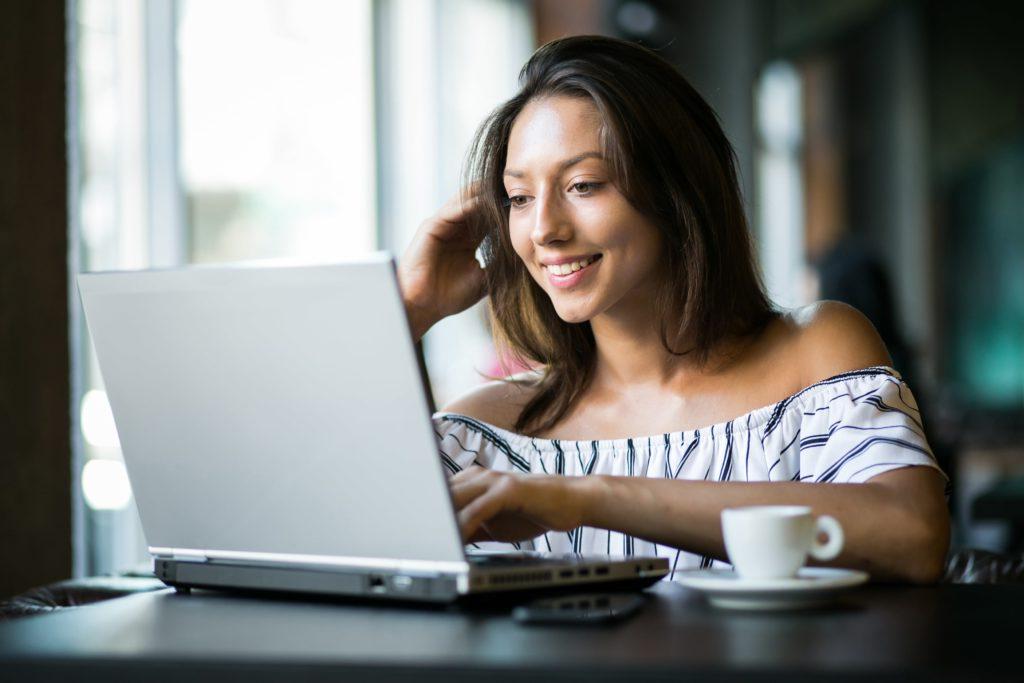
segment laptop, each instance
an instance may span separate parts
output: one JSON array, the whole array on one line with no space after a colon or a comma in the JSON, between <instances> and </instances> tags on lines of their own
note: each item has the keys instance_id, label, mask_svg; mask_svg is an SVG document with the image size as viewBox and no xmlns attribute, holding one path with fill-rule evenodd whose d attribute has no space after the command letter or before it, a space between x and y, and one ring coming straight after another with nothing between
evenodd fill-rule
<instances>
[{"instance_id":1,"label":"laptop","mask_svg":"<svg viewBox=\"0 0 1024 683\"><path fill-rule=\"evenodd\" d=\"M536 553L469 553L462 543L431 418L433 410L422 362L411 337L391 255L382 252L357 261L319 265L262 264L80 274L79 289L156 576L175 588L251 589L442 602L478 595L549 588L642 587L668 574L666 558L553 556Z\"/></svg>"}]
</instances>

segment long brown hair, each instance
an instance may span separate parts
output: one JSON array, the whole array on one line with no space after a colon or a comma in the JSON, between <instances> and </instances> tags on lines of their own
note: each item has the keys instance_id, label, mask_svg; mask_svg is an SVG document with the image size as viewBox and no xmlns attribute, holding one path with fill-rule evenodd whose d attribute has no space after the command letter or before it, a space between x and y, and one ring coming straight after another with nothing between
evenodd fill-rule
<instances>
[{"instance_id":1,"label":"long brown hair","mask_svg":"<svg viewBox=\"0 0 1024 683\"><path fill-rule=\"evenodd\" d=\"M625 41L601 36L577 36L549 42L534 53L519 73L520 92L495 110L481 126L467 156L466 181L478 183L481 209L477 216L496 342L524 362L543 366L535 395L524 407L515 424L515 431L539 433L555 425L580 397L592 377L597 348L589 322L570 325L559 318L546 292L535 282L511 245L507 201L503 180L509 137L514 121L528 101L545 96L587 97L596 107L603 121L602 142L614 184L629 202L658 228L664 240L664 277L657 297L662 343L674 355L691 353L703 364L720 341L759 330L775 315L759 277L737 179L735 155L713 110L673 66L649 49ZM688 349L677 348L683 340L691 341Z\"/></svg>"}]
</instances>

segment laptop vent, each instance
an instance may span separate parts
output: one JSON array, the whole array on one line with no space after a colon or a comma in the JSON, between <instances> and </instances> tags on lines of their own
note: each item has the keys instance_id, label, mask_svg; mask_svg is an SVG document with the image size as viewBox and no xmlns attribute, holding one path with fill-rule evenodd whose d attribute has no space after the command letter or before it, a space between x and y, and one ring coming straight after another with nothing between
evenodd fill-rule
<instances>
[{"instance_id":1,"label":"laptop vent","mask_svg":"<svg viewBox=\"0 0 1024 683\"><path fill-rule=\"evenodd\" d=\"M550 581L552 578L552 571L538 571L534 572L528 572L509 574L496 574L489 577L489 583L492 585L506 585L542 581Z\"/></svg>"}]
</instances>

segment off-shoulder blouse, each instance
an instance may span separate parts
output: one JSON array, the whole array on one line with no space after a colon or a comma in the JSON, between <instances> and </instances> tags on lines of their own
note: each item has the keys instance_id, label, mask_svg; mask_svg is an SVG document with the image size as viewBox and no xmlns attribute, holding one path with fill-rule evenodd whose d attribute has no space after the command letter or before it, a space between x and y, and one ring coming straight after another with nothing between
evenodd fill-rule
<instances>
[{"instance_id":1,"label":"off-shoulder blouse","mask_svg":"<svg viewBox=\"0 0 1024 683\"><path fill-rule=\"evenodd\" d=\"M886 367L870 367L824 379L785 399L725 422L693 430L612 440L576 441L527 437L460 414L440 412L433 416L443 464L452 474L474 463L497 470L574 476L605 475L713 481L859 483L890 470L911 466L926 466L940 471L925 437L918 407L910 390L896 371ZM626 556L653 555L669 558L672 578L681 569L729 566L717 560L606 529L582 527L568 532L551 532L514 546L522 549ZM492 549L500 544L479 544Z\"/></svg>"}]
</instances>

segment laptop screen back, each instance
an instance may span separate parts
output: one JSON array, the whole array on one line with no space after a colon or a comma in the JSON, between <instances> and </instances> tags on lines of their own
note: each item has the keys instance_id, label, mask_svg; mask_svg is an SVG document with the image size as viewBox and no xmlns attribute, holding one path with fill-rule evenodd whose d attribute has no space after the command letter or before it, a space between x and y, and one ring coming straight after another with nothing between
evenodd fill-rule
<instances>
[{"instance_id":1,"label":"laptop screen back","mask_svg":"<svg viewBox=\"0 0 1024 683\"><path fill-rule=\"evenodd\" d=\"M390 258L382 254L359 263L287 267L203 267L177 270L83 274L79 279L80 290L149 548L194 549L210 554L240 552L265 554L462 562L464 557L429 415L428 404Z\"/></svg>"}]
</instances>

